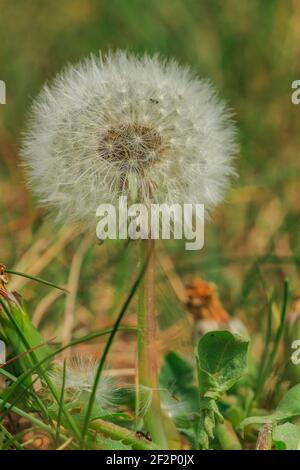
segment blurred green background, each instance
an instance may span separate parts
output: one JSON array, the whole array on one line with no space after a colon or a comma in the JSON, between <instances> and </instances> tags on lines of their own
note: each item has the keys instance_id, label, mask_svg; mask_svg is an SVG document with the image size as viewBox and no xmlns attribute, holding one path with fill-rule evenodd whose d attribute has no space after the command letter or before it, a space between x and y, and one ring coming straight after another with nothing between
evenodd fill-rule
<instances>
[{"instance_id":1,"label":"blurred green background","mask_svg":"<svg viewBox=\"0 0 300 470\"><path fill-rule=\"evenodd\" d=\"M86 245L81 237L72 238L65 227L58 230L46 219L24 184L22 170L19 165L18 150L30 103L44 82L50 79L68 62L75 62L94 52L123 47L135 52L159 53L163 56L174 56L180 63L189 64L202 77L209 77L235 112L241 149L237 162L239 177L228 196L226 203L215 211L213 219L206 227L205 248L199 252L185 252L181 243L173 242L162 248L172 262L173 276L183 286L194 274L216 283L223 301L230 314L240 315L250 328L259 329L266 309L267 294L271 288L281 288L283 279L289 275L293 294L299 293L300 234L299 227L300 199L299 177L300 107L291 103L291 82L300 78L299 62L300 52L300 2L288 0L66 0L41 2L36 0L0 1L0 78L7 84L7 104L0 107L0 209L1 215L0 238L0 261L8 266L46 277L54 282L71 285L75 289L74 302L66 306L63 298L18 279L11 279L12 286L22 291L38 324L46 330L59 331L59 319L77 311L71 333L82 332L102 323L125 292L132 252L125 253L122 245L108 243L105 248ZM182 307L170 287L161 282L159 309L171 315Z\"/></svg>"}]
</instances>

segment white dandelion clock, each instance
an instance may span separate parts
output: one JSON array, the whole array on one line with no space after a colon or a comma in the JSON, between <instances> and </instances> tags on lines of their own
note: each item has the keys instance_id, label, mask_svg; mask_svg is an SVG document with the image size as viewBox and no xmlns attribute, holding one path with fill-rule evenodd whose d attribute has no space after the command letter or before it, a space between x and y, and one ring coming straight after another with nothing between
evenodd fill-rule
<instances>
[{"instance_id":1,"label":"white dandelion clock","mask_svg":"<svg viewBox=\"0 0 300 470\"><path fill-rule=\"evenodd\" d=\"M209 83L195 78L188 68L181 67L174 61L162 61L158 56L138 58L124 52L115 52L104 57L93 57L75 66L70 66L49 85L45 86L33 107L31 122L23 143L22 156L30 183L44 206L55 209L59 219L94 230L96 223L95 214L99 204L115 203L121 195L126 195L129 201L144 203L172 204L179 203L203 204L208 211L223 199L225 191L234 172L232 158L236 152L235 129L229 113Z\"/></svg>"}]
</instances>

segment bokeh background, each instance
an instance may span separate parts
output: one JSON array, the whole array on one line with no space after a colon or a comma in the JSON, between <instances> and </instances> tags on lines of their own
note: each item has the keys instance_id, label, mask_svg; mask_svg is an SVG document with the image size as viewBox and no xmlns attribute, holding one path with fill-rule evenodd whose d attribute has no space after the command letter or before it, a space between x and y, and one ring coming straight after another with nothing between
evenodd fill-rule
<instances>
[{"instance_id":1,"label":"bokeh background","mask_svg":"<svg viewBox=\"0 0 300 470\"><path fill-rule=\"evenodd\" d=\"M70 338L110 325L137 271L135 247L125 247L120 243L107 243L100 247L81 235L74 236L69 227L56 227L37 204L25 184L18 154L22 133L26 128L26 118L30 104L44 82L50 79L68 62L75 62L90 54L117 48L125 48L138 53L159 53L163 56L173 56L181 63L190 65L201 77L210 78L234 111L238 125L241 150L236 163L239 175L224 204L215 210L212 221L206 225L204 250L197 252L186 252L181 242L170 242L159 247L158 288L158 310L162 331L160 349L188 348L188 338L193 326L186 304L186 285L195 276L215 283L224 309L232 316L240 318L251 332L259 333L265 321L269 293L273 289L280 298L284 278L289 277L292 296L299 295L300 237L299 225L300 203L299 171L300 107L291 103L291 83L300 77L300 2L296 0L225 0L66 0L41 2L36 0L0 1L0 79L7 83L7 105L0 105L0 261L9 268L39 276L68 287L71 293L68 297L20 277L10 276L10 287L19 291L25 299L34 322L47 338L53 338L66 343ZM128 341L128 335L121 336L111 352L111 361L117 361L120 367L130 369L134 361L134 341ZM99 343L82 347L96 354L99 348ZM134 324L134 315L128 315L126 321Z\"/></svg>"}]
</instances>

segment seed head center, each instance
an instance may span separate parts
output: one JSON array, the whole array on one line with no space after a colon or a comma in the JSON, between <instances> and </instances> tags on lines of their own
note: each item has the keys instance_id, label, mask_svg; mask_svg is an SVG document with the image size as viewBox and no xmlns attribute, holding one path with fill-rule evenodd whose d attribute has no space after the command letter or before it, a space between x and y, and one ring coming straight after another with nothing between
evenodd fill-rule
<instances>
[{"instance_id":1,"label":"seed head center","mask_svg":"<svg viewBox=\"0 0 300 470\"><path fill-rule=\"evenodd\" d=\"M137 123L127 123L109 128L100 141L99 146L99 153L102 158L117 164L123 169L128 168L136 169L150 165L159 159L163 151L162 140L160 133L154 128L149 125Z\"/></svg>"}]
</instances>

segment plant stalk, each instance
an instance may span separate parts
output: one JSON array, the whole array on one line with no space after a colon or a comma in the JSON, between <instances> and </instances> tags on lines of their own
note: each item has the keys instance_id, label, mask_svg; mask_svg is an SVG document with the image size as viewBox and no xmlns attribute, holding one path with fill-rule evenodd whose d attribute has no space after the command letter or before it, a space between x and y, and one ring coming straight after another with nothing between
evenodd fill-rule
<instances>
[{"instance_id":1,"label":"plant stalk","mask_svg":"<svg viewBox=\"0 0 300 470\"><path fill-rule=\"evenodd\" d=\"M152 443L143 438L139 438L136 433L132 431L122 427L110 422L100 419L96 419L90 423L90 428L95 430L113 439L122 441L125 444L131 445L134 450L157 450L157 447Z\"/></svg>"},{"instance_id":2,"label":"plant stalk","mask_svg":"<svg viewBox=\"0 0 300 470\"><path fill-rule=\"evenodd\" d=\"M168 449L168 442L164 427L163 416L161 408L158 378L157 350L156 339L156 324L155 301L155 241L151 239L141 240L141 253L142 263L146 258L148 262L143 280L140 285L139 292L138 321L138 399L143 388L150 389L152 398L151 403L144 416L144 422L146 430L150 433L152 440L163 449Z\"/></svg>"},{"instance_id":3,"label":"plant stalk","mask_svg":"<svg viewBox=\"0 0 300 470\"><path fill-rule=\"evenodd\" d=\"M226 421L222 424L218 424L215 429L215 433L223 450L242 450L242 447L237 435L236 434L231 424L227 421Z\"/></svg>"}]
</instances>

